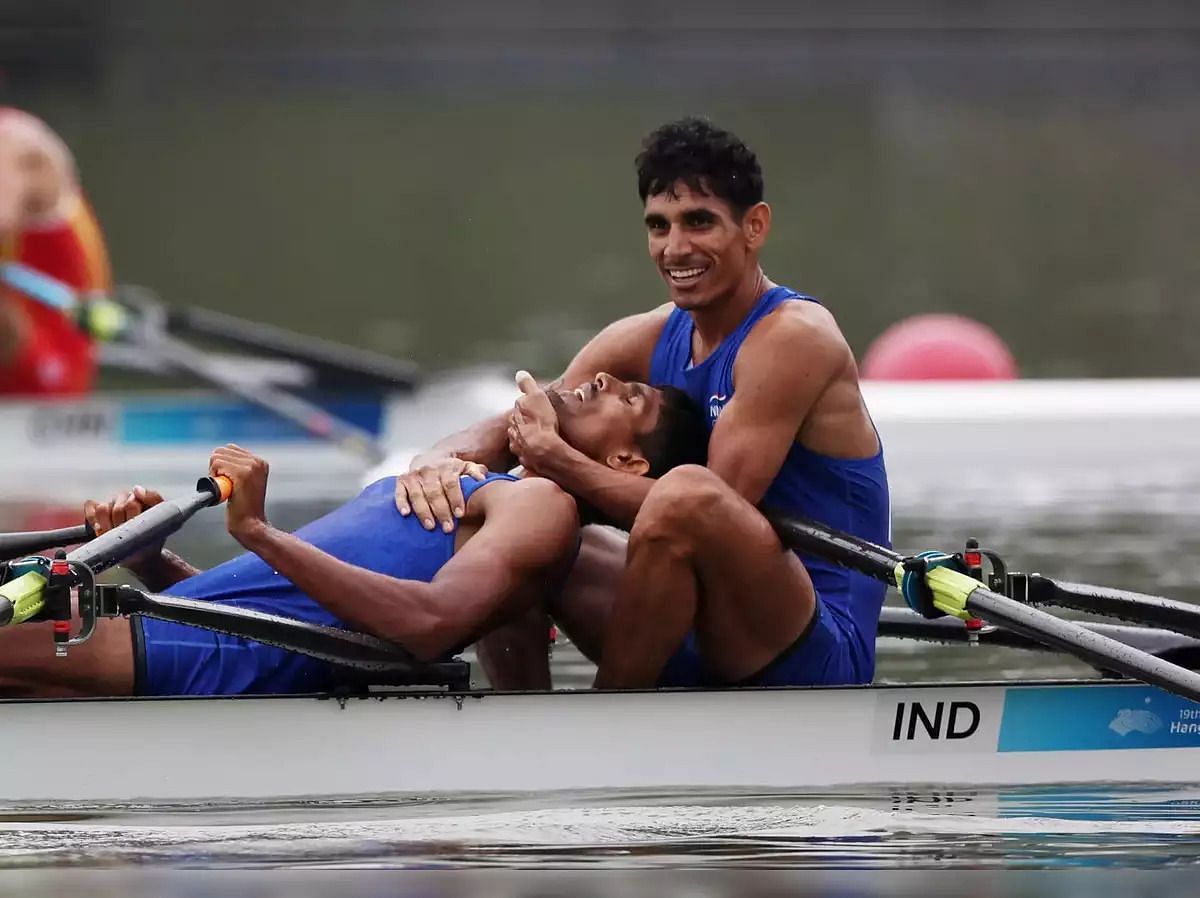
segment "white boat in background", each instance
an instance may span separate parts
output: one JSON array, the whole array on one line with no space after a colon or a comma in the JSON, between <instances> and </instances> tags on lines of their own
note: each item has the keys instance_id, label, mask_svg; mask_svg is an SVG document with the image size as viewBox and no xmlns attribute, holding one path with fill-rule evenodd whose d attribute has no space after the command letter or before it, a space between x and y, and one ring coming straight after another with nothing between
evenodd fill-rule
<instances>
[{"instance_id":1,"label":"white boat in background","mask_svg":"<svg viewBox=\"0 0 1200 898\"><path fill-rule=\"evenodd\" d=\"M505 693L411 692L350 698L314 697L10 701L0 703L0 744L8 761L0 773L0 803L11 806L114 801L134 805L196 800L333 799L457 793L543 793L550 790L808 790L880 784L1003 785L1195 782L1200 764L1200 706L1152 687L1095 682L1067 682L708 691Z\"/></svg>"},{"instance_id":2,"label":"white boat in background","mask_svg":"<svg viewBox=\"0 0 1200 898\"><path fill-rule=\"evenodd\" d=\"M446 434L510 406L517 392L506 372L467 371L428 383L410 395L390 397L345 395L333 400L329 408L377 437L393 452L383 464L372 468L359 457L332 446L264 410L209 390L107 394L81 401L11 402L0 405L0 454L10 462L0 469L0 495L6 502L72 502L125 487L136 481L166 489L185 486L214 445L233 441L263 453L271 462L273 495L335 501L349 496L366 481L405 469L413 454ZM1050 487L1126 484L1133 490L1164 490L1180 483L1200 483L1200 379L1141 379L1133 380L1045 380L949 382L863 382L864 395L884 441L897 509L919 501L939 505L938 481L944 478L1004 482L1018 471L1036 486L1039 476Z\"/></svg>"}]
</instances>

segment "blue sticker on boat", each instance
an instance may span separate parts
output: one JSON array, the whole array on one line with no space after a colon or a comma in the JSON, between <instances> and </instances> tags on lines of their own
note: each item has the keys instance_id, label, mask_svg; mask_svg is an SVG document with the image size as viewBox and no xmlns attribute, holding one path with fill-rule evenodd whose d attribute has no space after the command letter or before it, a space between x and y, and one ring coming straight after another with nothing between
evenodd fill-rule
<instances>
[{"instance_id":1,"label":"blue sticker on boat","mask_svg":"<svg viewBox=\"0 0 1200 898\"><path fill-rule=\"evenodd\" d=\"M1039 751L1111 750L1200 746L1200 704L1149 686L1089 686L1076 686L1011 688L1006 692L998 743L1000 752Z\"/></svg>"},{"instance_id":2,"label":"blue sticker on boat","mask_svg":"<svg viewBox=\"0 0 1200 898\"><path fill-rule=\"evenodd\" d=\"M272 442L316 439L297 425L270 412L236 400L220 398L182 400L173 397L161 400L142 398L122 404L119 430L121 442L127 445L155 445L201 443L214 445L227 442ZM375 397L354 398L339 397L335 399L318 400L317 404L336 417L359 427L376 436L382 432L383 404Z\"/></svg>"}]
</instances>

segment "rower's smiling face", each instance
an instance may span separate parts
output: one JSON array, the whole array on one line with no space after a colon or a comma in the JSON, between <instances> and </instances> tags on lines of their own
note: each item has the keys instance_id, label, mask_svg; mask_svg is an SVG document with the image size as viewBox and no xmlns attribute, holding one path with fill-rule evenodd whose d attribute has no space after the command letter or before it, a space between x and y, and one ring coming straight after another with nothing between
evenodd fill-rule
<instances>
[{"instance_id":1,"label":"rower's smiling face","mask_svg":"<svg viewBox=\"0 0 1200 898\"><path fill-rule=\"evenodd\" d=\"M741 214L726 201L712 194L694 190L683 182L677 182L671 190L646 197L643 220L647 229L649 253L668 288L671 300L678 307L686 310L702 308L733 293L751 271L757 270L759 250L769 228L770 213L765 204L760 203Z\"/></svg>"},{"instance_id":2,"label":"rower's smiling face","mask_svg":"<svg viewBox=\"0 0 1200 898\"><path fill-rule=\"evenodd\" d=\"M594 379L575 388L548 392L549 398L557 414L559 431L565 441L594 460L631 473L644 474L650 467L639 447L639 440L656 428L663 396L660 391L641 383L622 381L606 373L599 373Z\"/></svg>"}]
</instances>

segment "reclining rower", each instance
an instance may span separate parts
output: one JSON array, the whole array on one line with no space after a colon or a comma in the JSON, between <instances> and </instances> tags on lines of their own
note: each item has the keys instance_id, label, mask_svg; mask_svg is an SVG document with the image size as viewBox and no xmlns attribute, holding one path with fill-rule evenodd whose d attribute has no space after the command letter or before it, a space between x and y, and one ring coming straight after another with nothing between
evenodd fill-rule
<instances>
[{"instance_id":1,"label":"reclining rower","mask_svg":"<svg viewBox=\"0 0 1200 898\"><path fill-rule=\"evenodd\" d=\"M227 530L248 552L203 573L163 549L125 564L151 590L285 616L321 625L352 628L394 642L421 660L443 659L496 627L543 607L550 592L559 587L578 551L579 523L575 501L549 480L474 472L463 478L464 516L455 532L427 531L414 516L402 516L395 503L395 477L377 481L348 503L290 535L270 526L264 512L268 465L237 445L214 450L209 471L231 478L235 487L227 506ZM136 617L101 619L93 639L73 650L67 662L54 657L48 622L0 629L0 693L23 695L199 695L321 692L338 686L338 668L318 659L197 627ZM704 460L704 421L682 391L625 383L602 374L586 389L527 395L522 407L543 416L555 415L561 436L592 459L630 473L657 476L677 464ZM156 492L137 487L107 503L86 502L85 515L98 533L108 530L163 500ZM551 685L543 631L541 664L546 688Z\"/></svg>"}]
</instances>

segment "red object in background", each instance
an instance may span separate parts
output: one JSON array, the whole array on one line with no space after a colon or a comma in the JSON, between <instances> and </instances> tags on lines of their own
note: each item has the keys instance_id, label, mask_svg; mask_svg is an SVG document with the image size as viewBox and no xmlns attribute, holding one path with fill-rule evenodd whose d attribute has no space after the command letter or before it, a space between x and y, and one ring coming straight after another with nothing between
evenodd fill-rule
<instances>
[{"instance_id":1,"label":"red object in background","mask_svg":"<svg viewBox=\"0 0 1200 898\"><path fill-rule=\"evenodd\" d=\"M861 376L866 379L887 380L1011 380L1018 376L1016 362L1004 341L988 326L963 316L948 314L927 314L907 318L887 328L868 348L861 366Z\"/></svg>"},{"instance_id":2,"label":"red object in background","mask_svg":"<svg viewBox=\"0 0 1200 898\"><path fill-rule=\"evenodd\" d=\"M25 344L8 363L0 367L0 395L82 395L91 391L96 365L92 341L65 315L11 290L5 290L0 302L17 302L29 321L29 333ZM73 205L71 213L64 219L48 225L30 228L0 247L0 261L17 261L83 292L111 290L111 277L107 253L98 224L88 203L81 197Z\"/></svg>"}]
</instances>

